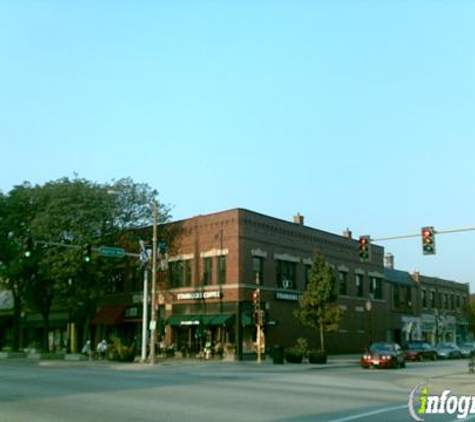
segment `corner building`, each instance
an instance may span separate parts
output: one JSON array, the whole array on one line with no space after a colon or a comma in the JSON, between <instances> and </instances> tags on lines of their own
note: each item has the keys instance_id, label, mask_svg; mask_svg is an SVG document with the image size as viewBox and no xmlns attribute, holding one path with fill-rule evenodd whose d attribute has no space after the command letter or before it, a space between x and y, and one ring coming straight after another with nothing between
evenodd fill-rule
<instances>
[{"instance_id":1,"label":"corner building","mask_svg":"<svg viewBox=\"0 0 475 422\"><path fill-rule=\"evenodd\" d=\"M261 307L265 312L265 326L261 347L270 350L276 345L292 346L299 337L307 337L311 346L315 346L316 332L300 324L294 316L298 300L305 288L313 253L319 250L335 271L339 301L344 313L338 332L326 335L326 350L331 353L344 353L359 352L373 340L385 338L386 330L384 320L387 315L387 285L384 281L383 247L371 245L372 258L370 263L360 263L358 256L358 243L348 231L341 236L305 226L303 216L297 215L292 222L271 217L244 209L233 209L171 223L168 228L177 234L169 248L168 271L158 276L160 285L159 308L164 343L186 352L195 353L207 342L220 344L235 353L236 358L242 359L255 354L256 329L252 318L253 312L252 294L259 286Z\"/></svg>"}]
</instances>

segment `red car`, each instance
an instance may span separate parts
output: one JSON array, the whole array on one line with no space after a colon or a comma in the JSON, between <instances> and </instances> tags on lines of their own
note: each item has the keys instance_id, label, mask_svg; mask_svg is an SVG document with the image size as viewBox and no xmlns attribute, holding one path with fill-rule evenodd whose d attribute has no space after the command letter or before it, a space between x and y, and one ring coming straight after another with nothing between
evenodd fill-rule
<instances>
[{"instance_id":1,"label":"red car","mask_svg":"<svg viewBox=\"0 0 475 422\"><path fill-rule=\"evenodd\" d=\"M375 343L371 345L368 352L364 353L360 360L360 363L363 368L368 368L372 367L379 368L401 368L405 367L406 363L405 355L401 347L396 343L388 342Z\"/></svg>"}]
</instances>

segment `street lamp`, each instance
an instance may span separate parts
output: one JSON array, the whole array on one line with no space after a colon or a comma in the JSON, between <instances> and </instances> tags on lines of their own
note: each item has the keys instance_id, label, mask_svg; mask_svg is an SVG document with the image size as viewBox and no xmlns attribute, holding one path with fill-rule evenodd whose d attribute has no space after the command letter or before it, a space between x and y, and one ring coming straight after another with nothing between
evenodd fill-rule
<instances>
[{"instance_id":1,"label":"street lamp","mask_svg":"<svg viewBox=\"0 0 475 422\"><path fill-rule=\"evenodd\" d=\"M368 318L368 344L369 342L368 348L371 344L372 340L372 324L371 317L372 305L371 298L370 298L366 301L365 306L365 308L367 312Z\"/></svg>"}]
</instances>

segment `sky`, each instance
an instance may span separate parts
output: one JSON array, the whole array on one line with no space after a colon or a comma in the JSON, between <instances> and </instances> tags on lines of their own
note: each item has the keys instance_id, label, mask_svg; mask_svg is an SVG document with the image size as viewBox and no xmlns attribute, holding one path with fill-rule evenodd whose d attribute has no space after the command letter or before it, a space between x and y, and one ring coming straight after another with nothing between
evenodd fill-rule
<instances>
[{"instance_id":1,"label":"sky","mask_svg":"<svg viewBox=\"0 0 475 422\"><path fill-rule=\"evenodd\" d=\"M355 237L369 234L373 239L419 233L423 225L442 230L475 226L475 161L475 2L468 0L333 0L230 0L108 1L0 0L0 191L6 193L25 180L37 184L75 175L101 183L128 177L159 190L161 201L172 206L173 220L239 207L291 221L297 212L305 216L305 225L339 234L348 227ZM475 292L475 231L436 235L436 256L423 256L420 237L377 242L395 256L395 268L468 283Z\"/></svg>"}]
</instances>

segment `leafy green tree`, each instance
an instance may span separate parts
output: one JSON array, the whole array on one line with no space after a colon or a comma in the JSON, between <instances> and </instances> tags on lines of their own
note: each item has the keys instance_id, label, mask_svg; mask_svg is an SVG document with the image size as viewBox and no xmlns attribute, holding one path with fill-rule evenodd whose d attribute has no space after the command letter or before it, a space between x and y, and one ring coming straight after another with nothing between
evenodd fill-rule
<instances>
[{"instance_id":1,"label":"leafy green tree","mask_svg":"<svg viewBox=\"0 0 475 422\"><path fill-rule=\"evenodd\" d=\"M469 323L469 330L473 333L471 334L475 335L475 296L473 293L469 298L465 312L467 316Z\"/></svg>"},{"instance_id":2,"label":"leafy green tree","mask_svg":"<svg viewBox=\"0 0 475 422\"><path fill-rule=\"evenodd\" d=\"M309 274L308 284L304 293L299 301L299 307L295 312L295 316L303 325L315 328L316 332L316 339L319 339L320 348L316 343L317 348L323 353L325 353L324 333L338 330L338 324L342 314L340 306L335 303L337 298L335 291L335 278L332 270L321 254L316 253L313 258Z\"/></svg>"},{"instance_id":3,"label":"leafy green tree","mask_svg":"<svg viewBox=\"0 0 475 422\"><path fill-rule=\"evenodd\" d=\"M99 246L119 246L131 251L138 251L138 227L151 222L152 210L151 203L157 204L159 223L169 220L169 208L158 203L157 192L145 184L135 183L129 178L102 185L76 177L72 179L65 178L49 182L42 186L33 187L27 183L12 190L8 195L0 197L0 271L0 275L7 289L12 291L15 305L14 318L14 348L19 346L20 319L21 311L25 306L40 313L44 322L43 348L47 349L47 336L49 329L49 317L53 303L58 299L69 302L74 321L87 328L83 333L83 339L88 337L87 329L96 311L99 299L106 293L109 280L123 273L126 261L99 257L95 252ZM35 246L32 256L27 259L21 253L22 243L27 236L32 236ZM85 262L83 252L85 245L91 245L93 256L92 262Z\"/></svg>"},{"instance_id":4,"label":"leafy green tree","mask_svg":"<svg viewBox=\"0 0 475 422\"><path fill-rule=\"evenodd\" d=\"M0 208L0 286L12 292L14 306L13 315L13 330L12 349L17 351L20 345L21 329L21 316L25 303L25 295L35 271L35 266L32 262L32 258L24 256L24 247L26 239L32 236L31 229L31 223L37 208L33 194L34 188L27 182L14 188L8 195L1 195Z\"/></svg>"}]
</instances>

